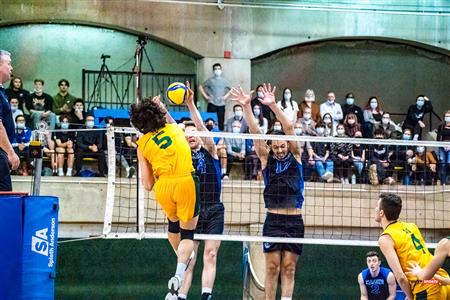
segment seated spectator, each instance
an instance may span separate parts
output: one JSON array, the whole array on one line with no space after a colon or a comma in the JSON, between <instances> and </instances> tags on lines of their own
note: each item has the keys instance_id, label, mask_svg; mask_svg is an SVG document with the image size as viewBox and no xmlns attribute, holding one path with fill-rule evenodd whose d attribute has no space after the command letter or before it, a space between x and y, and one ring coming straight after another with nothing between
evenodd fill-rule
<instances>
[{"instance_id":1,"label":"seated spectator","mask_svg":"<svg viewBox=\"0 0 450 300\"><path fill-rule=\"evenodd\" d=\"M270 132L277 131L282 131L282 127L281 122L276 119L274 119L273 122L271 129L269 130Z\"/></svg>"},{"instance_id":2,"label":"seated spectator","mask_svg":"<svg viewBox=\"0 0 450 300\"><path fill-rule=\"evenodd\" d=\"M348 174L351 166L351 162L352 144L340 142L333 142L330 146L330 156L334 158L334 166L335 172L338 178L342 184L349 184ZM337 133L336 138L346 138L344 125L342 123L337 125L336 132ZM355 119L356 122L356 116Z\"/></svg>"},{"instance_id":3,"label":"seated spectator","mask_svg":"<svg viewBox=\"0 0 450 300\"><path fill-rule=\"evenodd\" d=\"M18 115L15 119L16 129L14 138L12 142L12 146L15 152L20 159L20 164L16 174L20 175L27 176L29 175L30 162L29 151L29 144L31 139L32 131L25 126L25 117L22 115Z\"/></svg>"},{"instance_id":4,"label":"seated spectator","mask_svg":"<svg viewBox=\"0 0 450 300\"><path fill-rule=\"evenodd\" d=\"M76 141L77 146L76 149L76 162L77 176L80 176L83 164L83 158L87 157L96 158L98 163L98 169L100 178L105 176L105 155L103 149L103 131L91 130L93 131L79 131ZM94 118L91 114L86 117L85 127L83 128L90 129L94 129Z\"/></svg>"},{"instance_id":5,"label":"seated spectator","mask_svg":"<svg viewBox=\"0 0 450 300\"><path fill-rule=\"evenodd\" d=\"M261 133L266 134L268 130L268 120L264 117L263 116L261 112L262 106L263 105L257 104L253 106L253 113L257 121Z\"/></svg>"},{"instance_id":6,"label":"seated spectator","mask_svg":"<svg viewBox=\"0 0 450 300\"><path fill-rule=\"evenodd\" d=\"M380 125L382 118L383 112L380 106L380 104L377 98L378 97L372 96L369 100L363 112L364 116L363 131L363 136L367 138L372 138L374 135L374 131L376 127Z\"/></svg>"},{"instance_id":7,"label":"seated spectator","mask_svg":"<svg viewBox=\"0 0 450 300\"><path fill-rule=\"evenodd\" d=\"M382 116L381 123L380 123L375 126L375 130L379 128L383 130L387 139L397 139L401 137L402 135L401 128L398 126L391 120L389 112L384 112Z\"/></svg>"},{"instance_id":8,"label":"seated spectator","mask_svg":"<svg viewBox=\"0 0 450 300\"><path fill-rule=\"evenodd\" d=\"M302 132L303 131L305 135L313 136L317 136L315 129L316 123L312 118L312 109L309 107L305 107L303 110L303 114L297 121L297 123L301 124L302 128Z\"/></svg>"},{"instance_id":9,"label":"seated spectator","mask_svg":"<svg viewBox=\"0 0 450 300\"><path fill-rule=\"evenodd\" d=\"M26 107L30 113L32 128L35 129L37 125L43 120L48 124L50 130L55 129L56 121L56 116L54 112L52 112L53 104L53 99L50 95L43 92L44 88L44 80L40 79L34 79L34 91L28 98L26 103Z\"/></svg>"},{"instance_id":10,"label":"seated spectator","mask_svg":"<svg viewBox=\"0 0 450 300\"><path fill-rule=\"evenodd\" d=\"M324 136L335 136L335 125L334 125L332 116L328 113L327 113L323 115L323 119L322 121L324 125L325 123L325 129Z\"/></svg>"},{"instance_id":11,"label":"seated spectator","mask_svg":"<svg viewBox=\"0 0 450 300\"><path fill-rule=\"evenodd\" d=\"M76 98L72 95L69 92L70 83L66 79L63 79L59 80L58 85L59 90L57 94L53 97L53 112L54 112L58 115L65 114L65 115L69 114L72 110L74 102L75 102Z\"/></svg>"},{"instance_id":12,"label":"seated spectator","mask_svg":"<svg viewBox=\"0 0 450 300\"><path fill-rule=\"evenodd\" d=\"M238 121L241 125L241 132L239 133L243 133L247 131L247 126L245 121L243 117L243 110L241 105L237 104L233 106L233 110L234 116L228 119L225 124L225 131L228 132L233 132L233 128L232 124L236 121Z\"/></svg>"},{"instance_id":13,"label":"seated spectator","mask_svg":"<svg viewBox=\"0 0 450 300\"><path fill-rule=\"evenodd\" d=\"M413 176L415 180L416 184L427 185L431 185L435 181L437 168L436 167L437 162L432 152L430 151L426 151L426 147L422 146L416 146L416 153L412 163Z\"/></svg>"},{"instance_id":14,"label":"seated spectator","mask_svg":"<svg viewBox=\"0 0 450 300\"><path fill-rule=\"evenodd\" d=\"M64 159L67 153L67 165L66 176L72 176L73 167L74 163L74 147L76 140L74 131L59 131L55 133L55 137L54 135L56 146L57 164L58 172L58 176L64 176ZM70 126L69 119L68 115L62 115L60 118L60 125L62 130L68 130Z\"/></svg>"},{"instance_id":15,"label":"seated spectator","mask_svg":"<svg viewBox=\"0 0 450 300\"><path fill-rule=\"evenodd\" d=\"M297 120L297 114L299 110L297 102L292 99L292 93L291 89L287 88L286 87L283 91L283 96L282 100L278 101L277 104L279 108L283 111L288 119L293 123Z\"/></svg>"},{"instance_id":16,"label":"seated spectator","mask_svg":"<svg viewBox=\"0 0 450 300\"><path fill-rule=\"evenodd\" d=\"M218 137L214 137L213 139L216 145L217 149L217 151L221 166L221 174L223 177L226 173L227 165L227 150L224 139ZM207 131L216 132L220 132L220 130L217 126L215 122L212 118L209 118L205 120L205 127L209 130Z\"/></svg>"},{"instance_id":17,"label":"seated spectator","mask_svg":"<svg viewBox=\"0 0 450 300\"><path fill-rule=\"evenodd\" d=\"M271 109L266 105L262 104L260 100L261 100L264 98L263 87L262 85L258 85L256 89L255 97L251 102L252 109L254 109L255 105L261 106L260 107L260 109L263 117L269 122L270 122L272 118L271 113Z\"/></svg>"},{"instance_id":18,"label":"seated spectator","mask_svg":"<svg viewBox=\"0 0 450 300\"><path fill-rule=\"evenodd\" d=\"M232 163L237 160L243 162L245 157L245 140L237 138L225 138L225 142L227 149L227 169L225 175L223 175L223 179L228 179L232 168ZM241 133L241 124L239 120L235 120L232 124L232 133Z\"/></svg>"},{"instance_id":19,"label":"seated spectator","mask_svg":"<svg viewBox=\"0 0 450 300\"><path fill-rule=\"evenodd\" d=\"M404 120L402 128L410 128L413 133L413 140L421 139L422 129L426 127L425 123L423 122L425 114L433 111L432 103L426 96L422 95L418 95L416 98L416 104L409 106L407 114L406 119Z\"/></svg>"},{"instance_id":20,"label":"seated spectator","mask_svg":"<svg viewBox=\"0 0 450 300\"><path fill-rule=\"evenodd\" d=\"M70 128L73 129L78 129L83 127L86 122L86 113L84 110L84 101L81 99L76 99L73 103L72 110L69 116L71 125Z\"/></svg>"},{"instance_id":21,"label":"seated spectator","mask_svg":"<svg viewBox=\"0 0 450 300\"><path fill-rule=\"evenodd\" d=\"M8 99L12 99L14 98L18 100L18 108L26 114L29 114L25 106L30 94L27 90L23 89L23 85L22 78L17 76L14 76L14 77L10 82L9 88L5 90L6 93L8 97Z\"/></svg>"},{"instance_id":22,"label":"seated spectator","mask_svg":"<svg viewBox=\"0 0 450 300\"><path fill-rule=\"evenodd\" d=\"M314 165L317 173L321 179L327 182L333 182L333 175L334 165L332 157L330 157L330 145L326 143L318 142L312 142L309 144L307 144L307 149L309 157L309 164ZM325 125L320 122L316 126L316 131L318 136L324 136L325 129Z\"/></svg>"},{"instance_id":23,"label":"seated spectator","mask_svg":"<svg viewBox=\"0 0 450 300\"><path fill-rule=\"evenodd\" d=\"M442 185L449 183L450 165L450 145L446 147L439 147L438 151L439 167L439 178ZM437 141L446 142L450 142L450 109L444 113L444 121L439 126L437 130Z\"/></svg>"},{"instance_id":24,"label":"seated spectator","mask_svg":"<svg viewBox=\"0 0 450 300\"><path fill-rule=\"evenodd\" d=\"M363 171L365 166L366 158L366 145L360 144L353 144L351 154L351 158L353 165L355 168L357 172L357 177L359 178L359 182L364 182L363 173ZM354 133L354 138L362 138L362 131L358 131Z\"/></svg>"},{"instance_id":25,"label":"seated spectator","mask_svg":"<svg viewBox=\"0 0 450 300\"><path fill-rule=\"evenodd\" d=\"M304 118L305 107L306 108L310 108L311 115L311 119L316 123L320 121L321 121L320 108L319 103L318 105L315 101L315 94L313 90L312 89L308 89L305 93L304 100L300 103L297 118Z\"/></svg>"},{"instance_id":26,"label":"seated spectator","mask_svg":"<svg viewBox=\"0 0 450 300\"><path fill-rule=\"evenodd\" d=\"M22 110L20 109L19 108L19 103L17 98L10 98L10 104L12 115L14 121L14 123L18 115L24 115Z\"/></svg>"},{"instance_id":27,"label":"seated spectator","mask_svg":"<svg viewBox=\"0 0 450 300\"><path fill-rule=\"evenodd\" d=\"M258 174L262 175L261 170L261 164L259 159L256 153L252 139L246 139L245 142L245 179L247 180L256 179L258 178Z\"/></svg>"},{"instance_id":28,"label":"seated spectator","mask_svg":"<svg viewBox=\"0 0 450 300\"><path fill-rule=\"evenodd\" d=\"M353 94L354 93L348 93L344 102L345 103L341 106L342 108L344 120L349 113L353 113L357 118L358 123L361 124L364 122L364 118L362 109L358 106L355 103L355 98Z\"/></svg>"},{"instance_id":29,"label":"seated spectator","mask_svg":"<svg viewBox=\"0 0 450 300\"><path fill-rule=\"evenodd\" d=\"M327 94L327 98L326 102L322 103L320 106L320 114L323 120L326 114L327 114L331 115L334 128L335 127L336 127L338 123L342 121L343 119L343 113L340 104L335 102L336 97L334 92L330 91Z\"/></svg>"},{"instance_id":30,"label":"seated spectator","mask_svg":"<svg viewBox=\"0 0 450 300\"><path fill-rule=\"evenodd\" d=\"M393 152L388 145L382 144L372 145L369 148L369 180L372 185L377 185L383 182L389 184L393 184L396 182L392 177L392 166L390 161L390 157L392 156ZM384 132L378 128L374 133L376 139L384 139L385 137Z\"/></svg>"},{"instance_id":31,"label":"seated spectator","mask_svg":"<svg viewBox=\"0 0 450 300\"><path fill-rule=\"evenodd\" d=\"M398 170L398 177L402 181L404 185L410 185L412 182L412 176L411 163L407 161L412 158L414 152L412 146L406 145L398 145L393 147L395 150L391 158L391 161L394 169ZM402 139L406 141L411 140L412 134L410 129L406 128L402 134Z\"/></svg>"},{"instance_id":32,"label":"seated spectator","mask_svg":"<svg viewBox=\"0 0 450 300\"><path fill-rule=\"evenodd\" d=\"M362 130L361 129L361 128L356 115L353 113L351 112L347 114L344 120L344 124L345 132L346 136L350 137L354 137L355 133Z\"/></svg>"},{"instance_id":33,"label":"seated spectator","mask_svg":"<svg viewBox=\"0 0 450 300\"><path fill-rule=\"evenodd\" d=\"M313 164L309 164L309 157L308 148L312 148L309 142L302 141L298 142L298 143L301 150L301 157L303 169L303 176L305 181L309 181L311 180L311 176L315 168ZM294 125L294 132L296 136L308 135L303 131L303 124L301 124L298 120ZM317 135L315 131L314 129L314 135Z\"/></svg>"}]
</instances>

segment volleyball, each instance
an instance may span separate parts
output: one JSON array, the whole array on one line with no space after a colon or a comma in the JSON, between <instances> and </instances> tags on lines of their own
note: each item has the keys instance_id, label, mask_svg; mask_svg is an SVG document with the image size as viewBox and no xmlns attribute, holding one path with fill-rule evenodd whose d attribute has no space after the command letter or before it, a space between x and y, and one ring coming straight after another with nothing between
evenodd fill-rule
<instances>
[{"instance_id":1,"label":"volleyball","mask_svg":"<svg viewBox=\"0 0 450 300\"><path fill-rule=\"evenodd\" d=\"M174 82L169 85L166 92L166 98L173 104L178 105L182 105L184 102L186 97L187 91L187 87L182 83L178 82Z\"/></svg>"}]
</instances>

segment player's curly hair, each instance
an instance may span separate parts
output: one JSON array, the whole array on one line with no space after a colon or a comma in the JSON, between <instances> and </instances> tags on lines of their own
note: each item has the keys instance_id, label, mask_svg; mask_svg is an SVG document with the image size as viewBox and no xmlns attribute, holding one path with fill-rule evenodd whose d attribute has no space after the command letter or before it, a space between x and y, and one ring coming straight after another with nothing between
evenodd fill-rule
<instances>
[{"instance_id":1,"label":"player's curly hair","mask_svg":"<svg viewBox=\"0 0 450 300\"><path fill-rule=\"evenodd\" d=\"M141 102L132 104L130 114L130 120L134 127L141 132L145 134L149 132L155 132L161 128L165 126L166 122L165 116L166 112L161 106L156 103L150 98L144 98Z\"/></svg>"}]
</instances>

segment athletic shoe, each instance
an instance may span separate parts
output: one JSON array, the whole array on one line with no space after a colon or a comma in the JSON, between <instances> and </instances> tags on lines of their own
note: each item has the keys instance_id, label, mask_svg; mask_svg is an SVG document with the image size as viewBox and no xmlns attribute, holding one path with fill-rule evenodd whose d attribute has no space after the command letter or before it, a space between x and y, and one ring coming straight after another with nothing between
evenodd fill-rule
<instances>
[{"instance_id":1,"label":"athletic shoe","mask_svg":"<svg viewBox=\"0 0 450 300\"><path fill-rule=\"evenodd\" d=\"M166 296L165 300L177 300L178 298L178 292L181 287L182 283L182 280L180 276L176 275L175 274L168 282L168 286L169 292Z\"/></svg>"},{"instance_id":2,"label":"athletic shoe","mask_svg":"<svg viewBox=\"0 0 450 300\"><path fill-rule=\"evenodd\" d=\"M133 167L130 167L127 171L127 178L132 178L135 173L136 170L135 167L131 166Z\"/></svg>"},{"instance_id":3,"label":"athletic shoe","mask_svg":"<svg viewBox=\"0 0 450 300\"><path fill-rule=\"evenodd\" d=\"M327 173L326 171L322 177L323 180L329 183L333 181L333 173L327 171Z\"/></svg>"}]
</instances>

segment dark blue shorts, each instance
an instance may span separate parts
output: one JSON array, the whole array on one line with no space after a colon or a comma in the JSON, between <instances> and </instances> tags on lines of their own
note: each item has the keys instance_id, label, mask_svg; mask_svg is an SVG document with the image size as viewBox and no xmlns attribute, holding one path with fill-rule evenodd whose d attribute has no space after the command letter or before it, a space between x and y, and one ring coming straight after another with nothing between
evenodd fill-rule
<instances>
[{"instance_id":1,"label":"dark blue shorts","mask_svg":"<svg viewBox=\"0 0 450 300\"><path fill-rule=\"evenodd\" d=\"M263 236L272 237L304 238L304 224L303 220L302 215L287 215L279 214L267 213L266 218L263 229ZM281 243L277 243L263 242L263 250L265 253L275 251L289 251L301 255L303 247L303 244Z\"/></svg>"},{"instance_id":2,"label":"dark blue shorts","mask_svg":"<svg viewBox=\"0 0 450 300\"><path fill-rule=\"evenodd\" d=\"M205 206L200 208L200 212L195 233L200 234L223 234L224 226L224 208L223 203L219 202L214 204Z\"/></svg>"},{"instance_id":3,"label":"dark blue shorts","mask_svg":"<svg viewBox=\"0 0 450 300\"><path fill-rule=\"evenodd\" d=\"M1 149L0 150L0 191L12 191L12 185L10 173L10 168L8 158L6 153Z\"/></svg>"}]
</instances>

